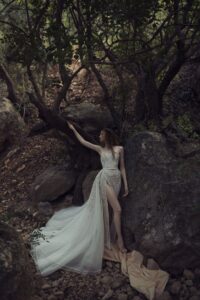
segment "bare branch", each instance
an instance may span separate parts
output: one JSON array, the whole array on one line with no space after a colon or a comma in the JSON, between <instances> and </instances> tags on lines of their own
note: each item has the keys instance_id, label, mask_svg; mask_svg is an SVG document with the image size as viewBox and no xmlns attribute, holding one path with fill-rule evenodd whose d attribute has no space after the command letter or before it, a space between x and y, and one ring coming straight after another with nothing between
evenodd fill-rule
<instances>
[{"instance_id":1,"label":"bare branch","mask_svg":"<svg viewBox=\"0 0 200 300\"><path fill-rule=\"evenodd\" d=\"M37 18L36 17L35 24L33 30L36 31L37 31L42 18L43 18L44 15L49 6L50 2L50 0L46 0L46 2L42 8L41 7L40 13Z\"/></svg>"},{"instance_id":2,"label":"bare branch","mask_svg":"<svg viewBox=\"0 0 200 300\"><path fill-rule=\"evenodd\" d=\"M74 73L73 73L71 77L69 77L67 81L66 79L63 85L63 86L59 92L57 97L55 101L53 109L58 112L59 110L60 105L62 100L65 99L66 95L67 92L70 86L72 81L77 75L84 67L84 66L79 67Z\"/></svg>"},{"instance_id":3,"label":"bare branch","mask_svg":"<svg viewBox=\"0 0 200 300\"><path fill-rule=\"evenodd\" d=\"M13 0L11 1L4 6L4 7L0 12L1 15L14 1L15 3L15 0Z\"/></svg>"},{"instance_id":4,"label":"bare branch","mask_svg":"<svg viewBox=\"0 0 200 300\"><path fill-rule=\"evenodd\" d=\"M17 95L16 90L14 86L14 83L8 73L6 69L3 65L2 63L0 66L0 77L4 80L5 80L7 86L8 92L8 97L12 102L15 105L20 105L21 102Z\"/></svg>"},{"instance_id":5,"label":"bare branch","mask_svg":"<svg viewBox=\"0 0 200 300\"><path fill-rule=\"evenodd\" d=\"M8 25L17 30L22 32L24 35L28 37L27 33L21 28L14 24L7 21L1 20L0 19L0 23Z\"/></svg>"},{"instance_id":6,"label":"bare branch","mask_svg":"<svg viewBox=\"0 0 200 300\"><path fill-rule=\"evenodd\" d=\"M80 145L79 141L76 139L71 129L70 130L65 119L59 115L54 111L48 108L45 104L40 102L35 96L33 93L27 92L27 96L28 95L31 102L32 103L36 106L39 112L39 117L43 120L48 124L48 128L55 128L62 132L66 134L68 139L72 142L78 145ZM84 131L77 123L76 127L82 136L89 141L94 142L96 143L95 139Z\"/></svg>"},{"instance_id":7,"label":"bare branch","mask_svg":"<svg viewBox=\"0 0 200 300\"><path fill-rule=\"evenodd\" d=\"M38 86L34 77L33 73L31 69L31 66L28 65L27 67L27 71L29 78L29 79L31 82L33 87L38 99L40 100L40 102L44 104L44 102L42 96L42 95Z\"/></svg>"},{"instance_id":8,"label":"bare branch","mask_svg":"<svg viewBox=\"0 0 200 300\"><path fill-rule=\"evenodd\" d=\"M25 0L25 6L26 12L27 20L29 31L30 34L32 30L32 25L31 24L29 12L27 0Z\"/></svg>"}]
</instances>

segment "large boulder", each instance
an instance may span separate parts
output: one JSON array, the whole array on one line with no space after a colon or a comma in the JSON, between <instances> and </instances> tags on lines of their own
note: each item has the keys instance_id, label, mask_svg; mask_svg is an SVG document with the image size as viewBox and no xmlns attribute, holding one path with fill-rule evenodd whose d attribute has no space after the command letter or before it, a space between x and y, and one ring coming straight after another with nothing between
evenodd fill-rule
<instances>
[{"instance_id":1,"label":"large boulder","mask_svg":"<svg viewBox=\"0 0 200 300\"><path fill-rule=\"evenodd\" d=\"M4 150L7 145L10 145L17 144L26 136L28 132L25 124L23 120L20 115L14 107L9 99L5 98L4 98L0 100L0 152Z\"/></svg>"},{"instance_id":2,"label":"large boulder","mask_svg":"<svg viewBox=\"0 0 200 300\"><path fill-rule=\"evenodd\" d=\"M82 189L84 201L85 202L87 201L90 195L91 189L96 176L97 176L97 175L99 171L100 170L92 170L94 171L90 171L85 178L82 185Z\"/></svg>"},{"instance_id":3,"label":"large boulder","mask_svg":"<svg viewBox=\"0 0 200 300\"><path fill-rule=\"evenodd\" d=\"M188 159L175 157L164 137L160 134L151 132L142 132L135 135L128 140L125 146L125 160L130 193L126 200L123 200L123 216L122 220L125 239L126 244L128 248L135 248L140 251L145 255L150 256L156 259L162 267L172 271L180 271L186 268L200 267L200 171L200 156L197 151L195 156L187 155Z\"/></svg>"},{"instance_id":4,"label":"large boulder","mask_svg":"<svg viewBox=\"0 0 200 300\"><path fill-rule=\"evenodd\" d=\"M36 203L48 201L52 201L63 195L71 190L75 183L77 175L75 171L72 169L67 169L67 167L63 165L59 166L52 166L48 168L38 176L37 176L35 180L32 184L30 188L31 199Z\"/></svg>"},{"instance_id":5,"label":"large boulder","mask_svg":"<svg viewBox=\"0 0 200 300\"><path fill-rule=\"evenodd\" d=\"M27 300L31 299L32 293L34 288L32 284L32 275L30 267L30 263L28 254L22 240L17 232L13 228L6 224L0 221L0 296L1 300Z\"/></svg>"},{"instance_id":6,"label":"large boulder","mask_svg":"<svg viewBox=\"0 0 200 300\"><path fill-rule=\"evenodd\" d=\"M77 120L78 122L83 124L85 130L90 131L95 131L96 129L100 129L103 127L113 127L114 125L112 117L110 113L107 108L102 108L99 104L95 104L83 102L83 103L78 104L74 104L67 107L63 113L63 116Z\"/></svg>"}]
</instances>

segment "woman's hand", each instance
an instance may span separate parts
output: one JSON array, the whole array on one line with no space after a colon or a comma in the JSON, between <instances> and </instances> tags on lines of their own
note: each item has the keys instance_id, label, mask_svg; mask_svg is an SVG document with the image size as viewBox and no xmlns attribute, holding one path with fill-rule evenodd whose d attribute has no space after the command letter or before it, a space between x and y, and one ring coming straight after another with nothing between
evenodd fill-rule
<instances>
[{"instance_id":1,"label":"woman's hand","mask_svg":"<svg viewBox=\"0 0 200 300\"><path fill-rule=\"evenodd\" d=\"M72 129L72 130L76 137L79 141L80 143L86 147L96 151L100 154L101 152L102 147L98 145L91 143L85 140L79 133L74 126L70 121L66 121L70 129ZM79 126L75 124L78 128L80 128Z\"/></svg>"},{"instance_id":2,"label":"woman's hand","mask_svg":"<svg viewBox=\"0 0 200 300\"><path fill-rule=\"evenodd\" d=\"M122 197L126 197L129 193L129 192L128 188L125 188L125 191L123 195L122 196Z\"/></svg>"},{"instance_id":3,"label":"woman's hand","mask_svg":"<svg viewBox=\"0 0 200 300\"><path fill-rule=\"evenodd\" d=\"M73 124L68 121L67 122L67 123L70 129L73 129L71 130L75 129L73 125Z\"/></svg>"}]
</instances>

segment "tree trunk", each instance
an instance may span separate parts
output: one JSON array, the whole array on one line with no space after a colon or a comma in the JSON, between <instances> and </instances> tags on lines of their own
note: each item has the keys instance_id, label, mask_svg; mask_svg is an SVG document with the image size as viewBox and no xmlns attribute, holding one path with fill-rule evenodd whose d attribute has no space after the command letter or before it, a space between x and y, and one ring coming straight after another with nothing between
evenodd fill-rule
<instances>
[{"instance_id":1,"label":"tree trunk","mask_svg":"<svg viewBox=\"0 0 200 300\"><path fill-rule=\"evenodd\" d=\"M93 60L94 55L92 47L93 40L92 33L92 23L90 11L91 7L90 8L91 2L92 1L88 1L86 7L86 20L87 24L86 33L86 44L88 55L89 63L92 71L95 75L104 93L104 95L103 99L108 108L110 112L118 132L120 132L120 117L115 108L112 102L114 102L111 100L113 100L109 92L109 90L99 70L97 69Z\"/></svg>"},{"instance_id":2,"label":"tree trunk","mask_svg":"<svg viewBox=\"0 0 200 300\"><path fill-rule=\"evenodd\" d=\"M14 106L18 108L21 104L21 102L17 95L16 90L14 83L12 79L8 73L5 67L1 63L0 66L0 79L1 77L4 81L5 80L7 86L8 94L7 98L9 98L14 105Z\"/></svg>"},{"instance_id":3,"label":"tree trunk","mask_svg":"<svg viewBox=\"0 0 200 300\"><path fill-rule=\"evenodd\" d=\"M144 74L144 73L138 77L138 91L136 97L135 113L136 117L136 122L144 121L153 120L157 122L160 118L162 111L162 100L159 96L158 91L153 74Z\"/></svg>"}]
</instances>

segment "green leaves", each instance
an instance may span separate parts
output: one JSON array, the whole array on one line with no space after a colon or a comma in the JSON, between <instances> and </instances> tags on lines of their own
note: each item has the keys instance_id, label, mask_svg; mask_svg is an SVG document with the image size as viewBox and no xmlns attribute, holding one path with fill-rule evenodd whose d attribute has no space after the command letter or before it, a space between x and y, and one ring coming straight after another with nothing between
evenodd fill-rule
<instances>
[{"instance_id":1,"label":"green leaves","mask_svg":"<svg viewBox=\"0 0 200 300\"><path fill-rule=\"evenodd\" d=\"M32 0L27 2L27 7L26 5L26 1L18 1L9 7L9 12L6 16L1 16L0 20L3 24L3 41L7 48L7 56L9 60L16 61L28 66L32 61L39 62L52 61L56 62L60 59L65 63L70 63L72 56L72 45L74 41L73 29L69 25L65 8L61 13L61 23L57 23L55 12L57 8L57 1L50 1ZM20 18L14 18L17 14Z\"/></svg>"}]
</instances>

